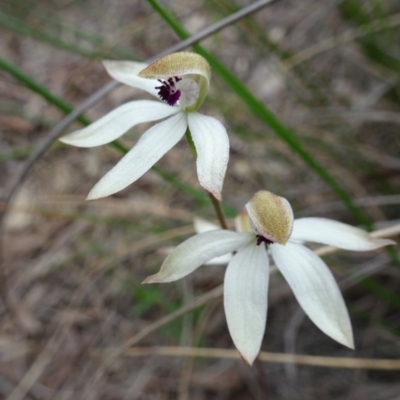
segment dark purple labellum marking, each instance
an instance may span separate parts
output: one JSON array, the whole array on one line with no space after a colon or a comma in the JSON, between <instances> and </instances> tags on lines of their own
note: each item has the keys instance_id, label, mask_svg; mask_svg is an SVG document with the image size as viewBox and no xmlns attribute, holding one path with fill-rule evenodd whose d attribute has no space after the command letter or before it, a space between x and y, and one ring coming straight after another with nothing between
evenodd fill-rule
<instances>
[{"instance_id":1,"label":"dark purple labellum marking","mask_svg":"<svg viewBox=\"0 0 400 400\"><path fill-rule=\"evenodd\" d=\"M259 244L264 243L268 245L273 244L273 241L270 240L259 234L256 235L257 241L257 245L261 245Z\"/></svg>"},{"instance_id":2,"label":"dark purple labellum marking","mask_svg":"<svg viewBox=\"0 0 400 400\"><path fill-rule=\"evenodd\" d=\"M181 91L176 88L176 83L183 79L182 78L176 77L172 77L167 80L158 80L161 84L161 86L157 86L158 92L159 97L169 105L172 106L176 105L181 95Z\"/></svg>"}]
</instances>

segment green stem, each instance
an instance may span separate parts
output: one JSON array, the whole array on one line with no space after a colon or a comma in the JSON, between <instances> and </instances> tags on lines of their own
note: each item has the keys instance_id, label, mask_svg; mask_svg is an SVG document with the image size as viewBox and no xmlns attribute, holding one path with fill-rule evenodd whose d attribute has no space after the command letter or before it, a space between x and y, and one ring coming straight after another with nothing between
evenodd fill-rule
<instances>
[{"instance_id":1,"label":"green stem","mask_svg":"<svg viewBox=\"0 0 400 400\"><path fill-rule=\"evenodd\" d=\"M212 193L208 192L207 193L208 195L214 208L216 214L220 225L222 229L228 229L223 213L220 202L216 199Z\"/></svg>"}]
</instances>

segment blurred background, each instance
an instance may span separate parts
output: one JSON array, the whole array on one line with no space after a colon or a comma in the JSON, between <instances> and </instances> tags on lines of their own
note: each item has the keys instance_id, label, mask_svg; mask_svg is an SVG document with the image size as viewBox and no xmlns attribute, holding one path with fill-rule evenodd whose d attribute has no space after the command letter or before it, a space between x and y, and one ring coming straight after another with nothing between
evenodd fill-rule
<instances>
[{"instance_id":1,"label":"blurred background","mask_svg":"<svg viewBox=\"0 0 400 400\"><path fill-rule=\"evenodd\" d=\"M197 216L214 221L213 209L207 200L194 196L152 170L127 189L109 198L85 203L87 192L123 156L108 145L87 150L56 144L37 162L15 198L2 231L2 263L0 323L0 398L11 400L214 399L218 400L277 399L400 399L400 371L339 367L257 362L253 369L233 357L181 357L177 348L168 357L154 351L143 356L127 347L188 346L235 350L227 329L219 289L207 303L204 296L223 282L224 266L204 266L184 280L166 285L141 286L142 279L158 270L169 247L176 245L193 233L192 219ZM284 125L290 128L304 148L343 188L379 230L400 223L400 3L396 0L276 0L260 11L209 37L200 44L228 68ZM146 60L181 40L146 0L2 0L0 11L0 208L28 157L66 113L111 80L102 65L101 59ZM356 253L340 251L325 258L340 284L351 315L356 343L355 352L340 346L317 329L303 314L286 282L277 274L271 276L268 321L262 351L339 357L400 359L400 265L397 247L393 252ZM221 74L214 71L211 89L200 111L218 118L227 128L232 146L223 195L227 216L232 218L258 189L267 189L289 199L297 216L315 216L331 218L355 225L361 225L329 185L263 121L254 115L245 100L232 91ZM174 0L161 2L191 35L251 3L247 0ZM165 174L200 192L193 155L183 140L156 165ZM145 98L146 94L122 85L84 114L91 122L126 101ZM142 124L122 137L121 141L130 148L150 125ZM161 319L200 298L201 306L168 321ZM83 126L77 121L68 131Z\"/></svg>"}]
</instances>

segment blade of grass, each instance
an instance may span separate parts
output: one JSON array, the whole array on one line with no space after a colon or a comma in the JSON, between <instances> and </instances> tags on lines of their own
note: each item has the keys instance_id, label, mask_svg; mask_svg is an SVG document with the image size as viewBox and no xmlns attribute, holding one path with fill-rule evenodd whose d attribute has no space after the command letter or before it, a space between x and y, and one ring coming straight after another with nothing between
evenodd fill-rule
<instances>
[{"instance_id":1,"label":"blade of grass","mask_svg":"<svg viewBox=\"0 0 400 400\"><path fill-rule=\"evenodd\" d=\"M0 68L7 72L11 75L18 81L24 85L29 89L37 94L64 113L68 114L73 111L73 107L66 102L64 100L53 94L44 86L39 83L23 71L16 66L0 56ZM91 123L85 116L81 116L76 119L82 124L87 125Z\"/></svg>"},{"instance_id":2,"label":"blade of grass","mask_svg":"<svg viewBox=\"0 0 400 400\"><path fill-rule=\"evenodd\" d=\"M398 42L391 40L390 29L388 29L381 33L372 34L364 37L359 41L365 53L370 59L384 67L390 69L397 77L398 83L400 80L400 58L395 55L398 49ZM370 24L375 22L364 10L362 5L356 0L345 0L339 5L339 9L344 17L361 28ZM381 10L380 8L378 17L384 26L387 16L382 8ZM376 18L376 14L374 12L374 19Z\"/></svg>"},{"instance_id":3,"label":"blade of grass","mask_svg":"<svg viewBox=\"0 0 400 400\"><path fill-rule=\"evenodd\" d=\"M38 41L46 43L59 49L65 50L91 59L95 59L99 57L98 53L83 49L73 44L65 43L56 37L37 30L30 27L26 24L14 17L0 12L0 26L11 30L19 34L28 36Z\"/></svg>"},{"instance_id":4,"label":"blade of grass","mask_svg":"<svg viewBox=\"0 0 400 400\"><path fill-rule=\"evenodd\" d=\"M99 37L94 37L84 32L79 31L58 20L56 15L51 15L46 18L43 14L39 12L29 18L29 22L32 18L32 28L27 22L27 18L23 18L12 15L12 11L6 12L3 10L0 14L0 26L12 30L17 33L31 37L39 41L70 52L92 59L104 58L104 47L107 41L103 38ZM126 50L119 47L114 47L106 52L107 57L116 58L135 59L132 56L132 51L127 49ZM83 42L81 46L77 46L75 43L65 42L58 37L61 35L53 32L60 29L64 32L68 32L69 36L73 36L76 42ZM88 50L84 48L89 46L95 50Z\"/></svg>"}]
</instances>

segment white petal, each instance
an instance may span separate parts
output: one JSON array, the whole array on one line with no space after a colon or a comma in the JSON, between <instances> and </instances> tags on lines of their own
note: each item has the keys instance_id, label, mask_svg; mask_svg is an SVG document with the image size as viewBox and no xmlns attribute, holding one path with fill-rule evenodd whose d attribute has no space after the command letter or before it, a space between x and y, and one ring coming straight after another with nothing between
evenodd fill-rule
<instances>
[{"instance_id":1,"label":"white petal","mask_svg":"<svg viewBox=\"0 0 400 400\"><path fill-rule=\"evenodd\" d=\"M254 243L250 243L247 247L240 250L231 260L226 271L224 282L224 306L229 330L235 345L246 362L251 365L259 352L264 334L266 324L267 312L267 302L269 275L269 265L268 256L264 246L258 246Z\"/></svg>"},{"instance_id":2,"label":"white petal","mask_svg":"<svg viewBox=\"0 0 400 400\"><path fill-rule=\"evenodd\" d=\"M239 249L255 239L254 235L249 233L238 233L226 230L215 230L203 233L192 237L179 245L165 260L161 267L160 271L156 274L148 277L143 283L157 283L174 281L183 277L189 274L202 265L211 259Z\"/></svg>"},{"instance_id":3,"label":"white petal","mask_svg":"<svg viewBox=\"0 0 400 400\"><path fill-rule=\"evenodd\" d=\"M111 77L120 82L129 86L143 90L158 98L158 90L154 89L161 84L155 79L147 79L136 76L139 72L148 66L148 64L144 63L128 61L114 61L108 60L103 62L104 66Z\"/></svg>"},{"instance_id":4,"label":"white petal","mask_svg":"<svg viewBox=\"0 0 400 400\"><path fill-rule=\"evenodd\" d=\"M354 348L354 344L350 319L341 293L331 272L324 262L309 249L300 244L289 242L284 246L275 244L269 246L274 260L278 268L292 289L296 298L305 312L314 323L326 334L340 343L350 348Z\"/></svg>"},{"instance_id":5,"label":"white petal","mask_svg":"<svg viewBox=\"0 0 400 400\"><path fill-rule=\"evenodd\" d=\"M208 221L201 218L196 217L195 219L194 217L194 226L196 233L202 233L207 232L213 230L221 229L221 227Z\"/></svg>"},{"instance_id":6,"label":"white petal","mask_svg":"<svg viewBox=\"0 0 400 400\"><path fill-rule=\"evenodd\" d=\"M202 233L210 231L215 230L221 229L221 227L217 225L205 220L201 218L196 217L195 219L194 217L194 226L196 233ZM233 254L229 253L218 257L216 257L207 262L206 265L227 265L231 259Z\"/></svg>"},{"instance_id":7,"label":"white petal","mask_svg":"<svg viewBox=\"0 0 400 400\"><path fill-rule=\"evenodd\" d=\"M320 243L348 250L361 251L365 251L374 250L384 246L391 245L396 243L390 239L374 238L367 232L361 229L336 221L328 219L311 217L312 218L303 218L295 220L292 234L290 239Z\"/></svg>"},{"instance_id":8,"label":"white petal","mask_svg":"<svg viewBox=\"0 0 400 400\"><path fill-rule=\"evenodd\" d=\"M205 263L205 265L227 265L230 261L232 259L233 255L232 253L229 253L219 257L216 257Z\"/></svg>"},{"instance_id":9,"label":"white petal","mask_svg":"<svg viewBox=\"0 0 400 400\"><path fill-rule=\"evenodd\" d=\"M177 107L172 107L157 101L141 100L143 101L135 101L127 103L115 109L87 127L64 136L59 140L65 143L79 147L93 147L103 145L111 142L117 139L134 126L141 123L155 121L176 114L181 110Z\"/></svg>"},{"instance_id":10,"label":"white petal","mask_svg":"<svg viewBox=\"0 0 400 400\"><path fill-rule=\"evenodd\" d=\"M208 191L212 193L218 200L221 200L221 193L225 174L229 157L229 139L226 131L224 127L219 121L212 117L206 116L196 112L190 112L188 115L189 128L197 151L197 171L200 184Z\"/></svg>"},{"instance_id":11,"label":"white petal","mask_svg":"<svg viewBox=\"0 0 400 400\"><path fill-rule=\"evenodd\" d=\"M182 138L187 128L186 114L181 113L157 124L144 133L134 147L95 185L89 194L87 199L91 200L111 195L125 188L139 178L146 172L167 152Z\"/></svg>"}]
</instances>

